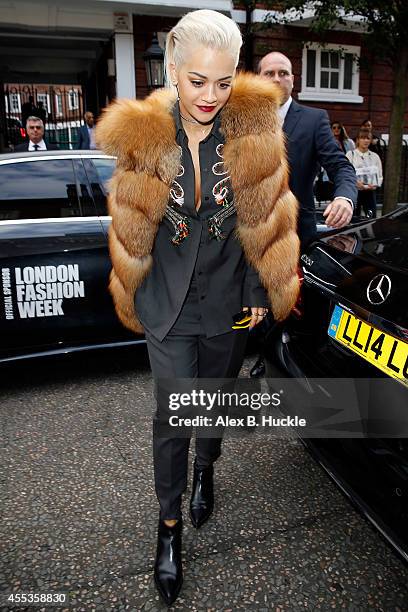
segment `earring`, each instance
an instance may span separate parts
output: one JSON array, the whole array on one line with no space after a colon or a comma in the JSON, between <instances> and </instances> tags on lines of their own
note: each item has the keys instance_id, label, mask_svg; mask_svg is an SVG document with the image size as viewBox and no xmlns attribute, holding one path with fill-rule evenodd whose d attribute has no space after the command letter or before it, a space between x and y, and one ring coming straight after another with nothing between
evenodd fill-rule
<instances>
[{"instance_id":1,"label":"earring","mask_svg":"<svg viewBox=\"0 0 408 612\"><path fill-rule=\"evenodd\" d=\"M180 97L178 87L178 83L174 83L172 84L176 87L177 93L177 100L180 100Z\"/></svg>"}]
</instances>

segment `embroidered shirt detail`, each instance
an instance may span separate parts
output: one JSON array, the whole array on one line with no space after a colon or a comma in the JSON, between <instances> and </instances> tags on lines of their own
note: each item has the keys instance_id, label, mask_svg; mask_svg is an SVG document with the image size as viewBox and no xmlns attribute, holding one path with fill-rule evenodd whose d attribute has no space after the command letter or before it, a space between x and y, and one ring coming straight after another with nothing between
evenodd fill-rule
<instances>
[{"instance_id":1,"label":"embroidered shirt detail","mask_svg":"<svg viewBox=\"0 0 408 612\"><path fill-rule=\"evenodd\" d=\"M183 176L185 172L184 167L180 161L180 164L177 175L173 181L170 191L170 197L175 204L180 207L184 205L184 190L180 183L175 179ZM182 159L182 146L178 145L180 152L180 159Z\"/></svg>"},{"instance_id":2,"label":"embroidered shirt detail","mask_svg":"<svg viewBox=\"0 0 408 612\"><path fill-rule=\"evenodd\" d=\"M171 224L173 228L175 234L170 239L173 244L177 246L185 239L189 236L189 226L188 217L179 213L171 206L167 205L164 216Z\"/></svg>"},{"instance_id":3,"label":"embroidered shirt detail","mask_svg":"<svg viewBox=\"0 0 408 612\"><path fill-rule=\"evenodd\" d=\"M209 218L207 222L208 226L208 231L211 239L215 239L219 241L225 239L225 235L221 229L222 224L225 220L233 215L236 211L236 209L233 200L231 203L227 203L223 208Z\"/></svg>"},{"instance_id":4,"label":"embroidered shirt detail","mask_svg":"<svg viewBox=\"0 0 408 612\"><path fill-rule=\"evenodd\" d=\"M224 176L224 178L217 182L213 187L212 191L215 201L218 206L227 206L229 203L229 199L228 197L231 190L230 179L228 172L225 167L223 153L224 144L221 143L217 145L216 150L217 155L221 158L221 161L214 163L212 167L212 171L215 176Z\"/></svg>"},{"instance_id":5,"label":"embroidered shirt detail","mask_svg":"<svg viewBox=\"0 0 408 612\"><path fill-rule=\"evenodd\" d=\"M225 164L223 155L224 147L223 139L219 129L220 117L216 118L214 126L209 136L199 143L199 154L201 174L201 205L198 214L195 208L195 176L194 166L191 154L188 148L188 140L182 125L177 106L173 114L176 126L176 139L180 155L180 160L177 174L171 184L168 203L164 217L169 227L170 233L170 242L175 246L179 245L188 238L195 226L191 217L200 219L207 228L209 238L218 241L224 240L228 234L222 231L222 223L236 212L230 176Z\"/></svg>"}]
</instances>

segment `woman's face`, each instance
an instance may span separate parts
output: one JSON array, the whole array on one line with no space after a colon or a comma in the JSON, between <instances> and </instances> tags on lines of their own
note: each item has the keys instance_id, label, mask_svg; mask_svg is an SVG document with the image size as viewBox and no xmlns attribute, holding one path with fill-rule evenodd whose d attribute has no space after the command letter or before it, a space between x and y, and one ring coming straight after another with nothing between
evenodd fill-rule
<instances>
[{"instance_id":1,"label":"woman's face","mask_svg":"<svg viewBox=\"0 0 408 612\"><path fill-rule=\"evenodd\" d=\"M341 128L340 124L335 123L333 124L332 125L332 129L333 133L336 138L340 138L341 132Z\"/></svg>"},{"instance_id":2,"label":"woman's face","mask_svg":"<svg viewBox=\"0 0 408 612\"><path fill-rule=\"evenodd\" d=\"M363 151L367 151L372 141L371 136L367 135L362 135L364 136L359 136L357 140L357 146L359 150Z\"/></svg>"},{"instance_id":3,"label":"woman's face","mask_svg":"<svg viewBox=\"0 0 408 612\"><path fill-rule=\"evenodd\" d=\"M231 93L231 83L235 73L235 63L229 52L216 50L200 46L195 48L189 53L187 61L177 69L174 64L170 66L172 81L178 84L179 100L181 114L185 117L192 118L201 123L209 123L213 121L215 116L227 102Z\"/></svg>"},{"instance_id":4,"label":"woman's face","mask_svg":"<svg viewBox=\"0 0 408 612\"><path fill-rule=\"evenodd\" d=\"M364 122L363 127L369 129L367 130L372 130L372 122L369 120L368 120Z\"/></svg>"}]
</instances>

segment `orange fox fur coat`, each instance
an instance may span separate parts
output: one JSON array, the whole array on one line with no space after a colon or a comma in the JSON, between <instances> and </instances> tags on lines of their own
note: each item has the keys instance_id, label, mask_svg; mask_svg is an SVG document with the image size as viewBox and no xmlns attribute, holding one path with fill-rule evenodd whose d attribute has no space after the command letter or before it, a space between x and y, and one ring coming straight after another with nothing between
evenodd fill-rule
<instances>
[{"instance_id":1,"label":"orange fox fur coat","mask_svg":"<svg viewBox=\"0 0 408 612\"><path fill-rule=\"evenodd\" d=\"M298 204L288 185L288 170L283 134L277 112L281 95L275 86L252 74L242 73L235 78L229 100L221 112L221 128L225 137L224 160L230 173L237 214L236 231L247 260L257 271L267 291L275 319L282 320L287 317L297 298L299 287L297 268L299 253L299 242L296 231ZM175 97L169 90L160 89L144 100L117 100L106 109L96 127L96 141L106 153L117 157L117 168L111 181L108 205L112 221L109 234L109 247L112 265L109 288L113 298L117 314L124 325L135 332L144 332L134 308L134 295L152 265L151 254L158 226L163 218L172 182L179 170L180 152L175 140L176 133L172 113Z\"/></svg>"}]
</instances>

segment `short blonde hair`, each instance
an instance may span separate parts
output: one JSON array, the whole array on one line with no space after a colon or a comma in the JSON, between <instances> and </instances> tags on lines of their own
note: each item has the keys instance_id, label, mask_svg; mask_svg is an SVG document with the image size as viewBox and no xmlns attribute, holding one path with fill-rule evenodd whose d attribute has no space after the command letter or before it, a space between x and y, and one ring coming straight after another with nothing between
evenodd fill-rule
<instances>
[{"instance_id":1,"label":"short blonde hair","mask_svg":"<svg viewBox=\"0 0 408 612\"><path fill-rule=\"evenodd\" d=\"M188 13L180 19L166 37L165 64L166 87L176 90L171 80L170 69L170 64L174 63L178 69L185 61L191 48L202 46L229 52L235 62L235 69L238 64L240 51L242 44L242 36L238 26L233 20L219 12L210 10L196 10Z\"/></svg>"}]
</instances>

